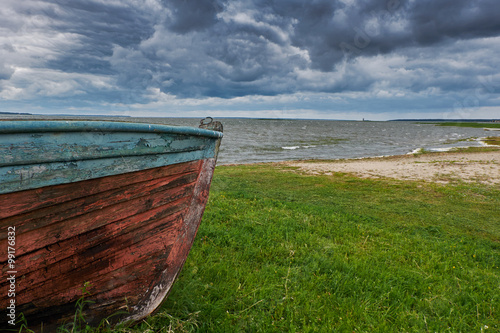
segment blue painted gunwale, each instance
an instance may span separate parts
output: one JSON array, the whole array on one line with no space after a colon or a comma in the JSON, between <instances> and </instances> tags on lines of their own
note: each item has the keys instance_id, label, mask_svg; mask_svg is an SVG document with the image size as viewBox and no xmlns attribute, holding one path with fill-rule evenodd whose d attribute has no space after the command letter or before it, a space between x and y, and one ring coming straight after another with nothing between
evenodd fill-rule
<instances>
[{"instance_id":1,"label":"blue painted gunwale","mask_svg":"<svg viewBox=\"0 0 500 333\"><path fill-rule=\"evenodd\" d=\"M22 133L45 132L75 132L92 131L121 132L145 132L166 133L190 135L211 137L216 138L222 138L223 133L199 128L180 126L172 126L157 124L119 122L101 121L36 121L20 120L18 121L0 121L0 133Z\"/></svg>"},{"instance_id":2,"label":"blue painted gunwale","mask_svg":"<svg viewBox=\"0 0 500 333\"><path fill-rule=\"evenodd\" d=\"M185 162L216 157L218 145L222 136L220 132L197 128L136 123L90 121L0 121L0 194L109 176Z\"/></svg>"}]
</instances>

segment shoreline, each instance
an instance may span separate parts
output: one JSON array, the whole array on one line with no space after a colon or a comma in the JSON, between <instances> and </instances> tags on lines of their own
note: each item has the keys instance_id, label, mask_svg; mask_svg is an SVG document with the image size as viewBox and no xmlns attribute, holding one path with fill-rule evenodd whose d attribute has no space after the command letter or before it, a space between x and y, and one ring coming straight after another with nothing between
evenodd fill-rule
<instances>
[{"instance_id":1,"label":"shoreline","mask_svg":"<svg viewBox=\"0 0 500 333\"><path fill-rule=\"evenodd\" d=\"M458 151L422 153L379 157L371 157L352 159L326 160L302 160L275 162L277 166L295 167L300 172L313 175L332 175L336 173L344 173L353 174L359 177L376 179L381 178L391 178L401 180L420 180L445 184L455 182L479 183L489 185L495 185L500 184L500 149L488 150L482 151Z\"/></svg>"},{"instance_id":2,"label":"shoreline","mask_svg":"<svg viewBox=\"0 0 500 333\"><path fill-rule=\"evenodd\" d=\"M262 160L242 162L235 161L218 163L217 166L232 166L243 165L266 164L289 162L302 161L306 160L323 161L354 160L358 160L374 158L388 158L398 156L402 156L420 154L458 153L471 153L471 151L479 151L485 149L493 150L498 149L500 150L500 137L496 136L486 136L488 137L471 138L461 141L474 141L478 143L478 145L469 145L445 147L431 147L423 148L425 147L416 148L410 151L405 152L399 152L393 155L382 155L354 157L332 158L317 158L313 156L310 158L303 159L299 158L295 159L293 157L290 159ZM284 150L291 150L298 149L300 146L289 146L280 148ZM304 149L307 146L303 146Z\"/></svg>"}]
</instances>

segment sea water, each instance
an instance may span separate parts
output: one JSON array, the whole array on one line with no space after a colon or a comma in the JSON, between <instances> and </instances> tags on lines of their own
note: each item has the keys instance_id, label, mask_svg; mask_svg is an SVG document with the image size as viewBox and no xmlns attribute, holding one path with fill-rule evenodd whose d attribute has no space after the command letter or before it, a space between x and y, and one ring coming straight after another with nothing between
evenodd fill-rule
<instances>
[{"instance_id":1,"label":"sea water","mask_svg":"<svg viewBox=\"0 0 500 333\"><path fill-rule=\"evenodd\" d=\"M423 149L431 151L443 151L458 147L473 147L482 145L480 138L494 135L480 128L448 127L427 123L400 121L372 122L354 121L304 120L260 119L245 119L224 118L216 120L222 121L224 128L224 137L222 141L218 162L220 164L271 162L291 160L318 159L339 159L384 156L413 153ZM198 126L199 119L176 119L156 118L149 121L191 126Z\"/></svg>"},{"instance_id":2,"label":"sea water","mask_svg":"<svg viewBox=\"0 0 500 333\"><path fill-rule=\"evenodd\" d=\"M434 151L448 150L457 147L481 146L479 139L492 134L477 128L447 127L411 122L399 122L326 121L316 120L285 120L223 119L225 136L222 143L219 162L223 164L228 163L246 163L280 161L303 159L336 159L369 157L408 154L423 149Z\"/></svg>"},{"instance_id":3,"label":"sea water","mask_svg":"<svg viewBox=\"0 0 500 333\"><path fill-rule=\"evenodd\" d=\"M497 135L499 132L489 132L479 128L453 127L436 126L435 124L404 121L388 121L384 122L356 121L302 120L274 119L252 119L222 118L215 120L222 121L224 128L224 136L219 153L218 164L270 162L304 159L337 159L371 157L406 154L416 152L420 149L439 151L447 150L457 147L472 147L482 145L480 138ZM143 118L121 117L89 117L94 120L111 120L144 122L198 127L200 119L190 118ZM47 118L80 119L84 117L49 117L31 116L32 119Z\"/></svg>"}]
</instances>

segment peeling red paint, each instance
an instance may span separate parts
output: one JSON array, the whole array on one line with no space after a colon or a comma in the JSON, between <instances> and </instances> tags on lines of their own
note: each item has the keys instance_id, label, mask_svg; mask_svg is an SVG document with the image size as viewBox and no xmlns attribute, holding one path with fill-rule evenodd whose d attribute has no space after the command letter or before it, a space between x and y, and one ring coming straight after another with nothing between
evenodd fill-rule
<instances>
[{"instance_id":1,"label":"peeling red paint","mask_svg":"<svg viewBox=\"0 0 500 333\"><path fill-rule=\"evenodd\" d=\"M6 230L10 226L16 225L16 265L18 272L16 298L18 313L23 312L31 328L37 330L43 322L44 331L51 331L65 320L69 320L75 313L74 303L82 296L81 289L86 281L91 283L89 301L94 301L86 307L84 314L90 324L95 325L102 319L128 308L126 313L116 316L114 320L139 320L154 311L167 295L173 282L182 268L196 234L205 206L216 159L206 159L109 177L0 195L0 230ZM0 304L6 305L8 282L0 281ZM2 232L0 239L0 259L4 261L7 245L6 232ZM0 263L3 270L6 265L5 261ZM0 315L6 318L5 310Z\"/></svg>"}]
</instances>

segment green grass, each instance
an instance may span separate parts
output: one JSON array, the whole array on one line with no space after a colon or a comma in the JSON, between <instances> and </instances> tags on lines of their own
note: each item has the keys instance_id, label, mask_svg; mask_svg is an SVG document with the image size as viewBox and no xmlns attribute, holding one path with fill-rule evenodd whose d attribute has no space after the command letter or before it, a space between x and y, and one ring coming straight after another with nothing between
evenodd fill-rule
<instances>
[{"instance_id":1,"label":"green grass","mask_svg":"<svg viewBox=\"0 0 500 333\"><path fill-rule=\"evenodd\" d=\"M500 123L484 123L464 122L440 122L438 123L434 123L438 126L450 126L463 127L484 128L500 128Z\"/></svg>"},{"instance_id":2,"label":"green grass","mask_svg":"<svg viewBox=\"0 0 500 333\"><path fill-rule=\"evenodd\" d=\"M497 151L500 149L495 145L500 145L500 138L491 137L483 141L489 146L469 147L458 147L442 152L428 151L430 150L422 149L413 155L432 154L451 154L459 152L460 153L467 153L484 152L488 152Z\"/></svg>"},{"instance_id":3,"label":"green grass","mask_svg":"<svg viewBox=\"0 0 500 333\"><path fill-rule=\"evenodd\" d=\"M500 146L500 137L489 137L482 140L488 145L495 145Z\"/></svg>"},{"instance_id":4,"label":"green grass","mask_svg":"<svg viewBox=\"0 0 500 333\"><path fill-rule=\"evenodd\" d=\"M137 330L166 327L173 323L177 331L222 332L349 332L354 331L377 332L479 332L487 326L491 331L500 330L500 191L492 187L469 185L441 186L419 182L364 180L343 175L329 176L310 176L281 171L270 165L217 167L209 203L195 243L181 275L159 314L148 319Z\"/></svg>"},{"instance_id":5,"label":"green grass","mask_svg":"<svg viewBox=\"0 0 500 333\"><path fill-rule=\"evenodd\" d=\"M194 245L182 272L169 297L158 312L135 327L118 329L112 332L497 332L500 327L500 188L463 184L439 185L422 182L360 179L346 175L322 176L303 175L269 164L263 165L221 166L216 168L208 205Z\"/></svg>"}]
</instances>

